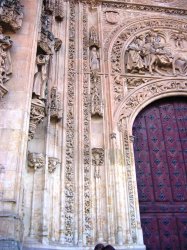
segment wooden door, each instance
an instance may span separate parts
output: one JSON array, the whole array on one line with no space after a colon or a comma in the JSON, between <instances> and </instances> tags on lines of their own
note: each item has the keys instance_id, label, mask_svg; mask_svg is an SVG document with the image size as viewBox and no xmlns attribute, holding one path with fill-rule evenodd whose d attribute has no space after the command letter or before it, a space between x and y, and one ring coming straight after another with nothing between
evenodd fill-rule
<instances>
[{"instance_id":1,"label":"wooden door","mask_svg":"<svg viewBox=\"0 0 187 250\"><path fill-rule=\"evenodd\" d=\"M135 160L139 200L140 207L141 221L146 249L153 250L157 250L161 249L168 250L187 250L187 98L181 97L174 97L159 100L146 107L137 117L133 126L133 135L135 136L134 145Z\"/></svg>"}]
</instances>

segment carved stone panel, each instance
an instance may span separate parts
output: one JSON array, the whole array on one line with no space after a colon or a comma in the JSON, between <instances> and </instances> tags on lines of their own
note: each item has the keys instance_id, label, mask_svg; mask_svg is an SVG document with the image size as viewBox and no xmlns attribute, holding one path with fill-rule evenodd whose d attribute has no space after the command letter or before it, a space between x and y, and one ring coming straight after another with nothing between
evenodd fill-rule
<instances>
[{"instance_id":1,"label":"carved stone panel","mask_svg":"<svg viewBox=\"0 0 187 250\"><path fill-rule=\"evenodd\" d=\"M32 153L28 152L28 165L29 167L34 169L35 170L39 169L44 167L45 163L45 158L43 154L39 153Z\"/></svg>"}]
</instances>

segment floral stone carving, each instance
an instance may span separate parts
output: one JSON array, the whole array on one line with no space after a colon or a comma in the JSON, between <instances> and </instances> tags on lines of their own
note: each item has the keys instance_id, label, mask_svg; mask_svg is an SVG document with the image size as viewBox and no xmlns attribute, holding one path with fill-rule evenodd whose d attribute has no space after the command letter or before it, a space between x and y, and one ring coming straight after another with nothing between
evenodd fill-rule
<instances>
[{"instance_id":1,"label":"floral stone carving","mask_svg":"<svg viewBox=\"0 0 187 250\"><path fill-rule=\"evenodd\" d=\"M34 169L35 170L39 169L44 167L45 163L45 158L43 154L41 153L33 153L29 152L28 155L28 165L29 167Z\"/></svg>"}]
</instances>

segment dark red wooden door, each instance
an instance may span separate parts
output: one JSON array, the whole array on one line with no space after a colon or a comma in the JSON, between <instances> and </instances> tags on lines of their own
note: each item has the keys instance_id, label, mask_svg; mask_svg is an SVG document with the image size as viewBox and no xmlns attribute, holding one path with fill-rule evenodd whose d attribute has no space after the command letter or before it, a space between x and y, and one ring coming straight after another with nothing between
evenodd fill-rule
<instances>
[{"instance_id":1,"label":"dark red wooden door","mask_svg":"<svg viewBox=\"0 0 187 250\"><path fill-rule=\"evenodd\" d=\"M150 250L187 250L187 98L181 97L173 97L160 100L153 103L140 112L135 121L133 127L133 135L135 136L134 147L136 170L140 209L141 219L145 246Z\"/></svg>"}]
</instances>

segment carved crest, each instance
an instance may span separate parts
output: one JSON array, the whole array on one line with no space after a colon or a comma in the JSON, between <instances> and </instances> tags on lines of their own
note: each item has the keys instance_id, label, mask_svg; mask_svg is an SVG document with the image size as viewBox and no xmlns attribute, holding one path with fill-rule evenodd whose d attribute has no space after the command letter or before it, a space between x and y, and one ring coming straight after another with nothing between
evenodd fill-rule
<instances>
[{"instance_id":1,"label":"carved crest","mask_svg":"<svg viewBox=\"0 0 187 250\"><path fill-rule=\"evenodd\" d=\"M111 11L113 10L110 11L106 11L105 13L107 22L111 24L117 24L119 20L119 13L116 11Z\"/></svg>"}]
</instances>

